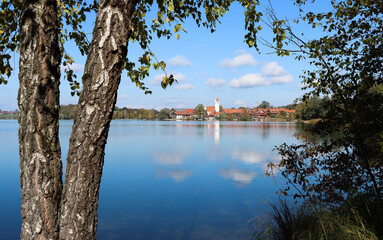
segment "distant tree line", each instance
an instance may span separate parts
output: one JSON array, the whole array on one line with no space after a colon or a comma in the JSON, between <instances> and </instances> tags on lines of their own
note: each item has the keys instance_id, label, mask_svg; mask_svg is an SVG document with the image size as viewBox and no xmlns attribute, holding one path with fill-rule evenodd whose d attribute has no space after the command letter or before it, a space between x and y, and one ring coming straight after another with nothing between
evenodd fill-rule
<instances>
[{"instance_id":1,"label":"distant tree line","mask_svg":"<svg viewBox=\"0 0 383 240\"><path fill-rule=\"evenodd\" d=\"M279 107L290 110L294 109L297 111L294 117L296 119L307 120L319 118L323 118L328 113L325 106L330 100L328 96L321 97L313 97L305 101L303 101L298 104L291 104ZM165 108L159 111L154 109L135 109L123 107L123 108L116 107L113 115L113 119L130 119L153 120L161 120L170 119L170 108ZM60 108L59 116L61 120L70 119L74 119L77 109L77 105L70 104L68 105L61 105ZM207 117L207 112L202 104L198 104L196 107L196 114L204 121ZM222 112L219 117L219 120L225 120L229 121L233 120L233 116L230 114L226 114ZM265 109L274 107L267 101L261 101L263 102L254 108L261 108ZM0 114L0 119L17 119L17 114ZM251 120L251 116L246 112L236 117L243 121ZM285 112L281 112L279 118L286 118ZM244 107L239 107L239 109L247 109ZM222 111L222 106L219 107Z\"/></svg>"},{"instance_id":2,"label":"distant tree line","mask_svg":"<svg viewBox=\"0 0 383 240\"><path fill-rule=\"evenodd\" d=\"M157 119L161 120L170 118L170 110L166 108L160 111L153 109L133 109L124 107L124 108L115 107L113 115L113 119L131 119L152 120ZM60 119L74 119L75 114L77 109L77 105L68 104L70 105L61 105L60 108Z\"/></svg>"},{"instance_id":3,"label":"distant tree line","mask_svg":"<svg viewBox=\"0 0 383 240\"><path fill-rule=\"evenodd\" d=\"M296 116L294 116L298 119L304 120L317 119L322 119L329 113L329 109L328 104L329 106L330 99L327 95L321 98L316 96L317 97L312 97L306 100L301 102L295 107L296 111Z\"/></svg>"},{"instance_id":4,"label":"distant tree line","mask_svg":"<svg viewBox=\"0 0 383 240\"><path fill-rule=\"evenodd\" d=\"M17 114L6 114L0 113L0 119L17 119Z\"/></svg>"}]
</instances>

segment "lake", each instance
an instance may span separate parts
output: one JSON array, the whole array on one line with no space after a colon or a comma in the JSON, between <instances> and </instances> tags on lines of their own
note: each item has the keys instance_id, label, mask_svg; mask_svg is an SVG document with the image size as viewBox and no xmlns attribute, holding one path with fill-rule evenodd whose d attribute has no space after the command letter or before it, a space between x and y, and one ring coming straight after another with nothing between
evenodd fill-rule
<instances>
[{"instance_id":1,"label":"lake","mask_svg":"<svg viewBox=\"0 0 383 240\"><path fill-rule=\"evenodd\" d=\"M273 148L283 143L296 143L293 135L297 130L297 125L293 123L271 122L175 122L114 120L111 125L106 152L100 195L97 239L249 239L254 223L248 220L264 215L270 208L267 203L277 198L276 192L285 185L278 173L275 178L265 177L267 162L280 160ZM18 144L18 125L16 120L0 120L0 149L1 153L0 166L0 239L18 239L21 225ZM60 121L60 138L64 160L67 154L72 121Z\"/></svg>"}]
</instances>

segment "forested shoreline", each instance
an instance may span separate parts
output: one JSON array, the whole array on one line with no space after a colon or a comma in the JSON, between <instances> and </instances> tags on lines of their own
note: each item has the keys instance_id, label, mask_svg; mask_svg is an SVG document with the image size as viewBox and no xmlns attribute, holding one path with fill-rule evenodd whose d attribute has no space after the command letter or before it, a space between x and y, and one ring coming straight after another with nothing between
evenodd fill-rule
<instances>
[{"instance_id":1,"label":"forested shoreline","mask_svg":"<svg viewBox=\"0 0 383 240\"><path fill-rule=\"evenodd\" d=\"M291 104L280 107L297 110L293 119L289 119L290 121L294 120L298 121L303 120L319 119L324 117L327 113L325 106L329 101L329 97L325 96L321 98L312 98L306 101L303 101L297 104ZM161 109L160 111L155 109L139 109L123 107L115 107L113 117L113 119L117 119L156 120L162 120L169 119L170 115L170 109L168 108ZM77 105L73 104L67 105L61 105L60 107L59 116L60 120L65 120L74 119L75 114L77 109ZM0 119L17 119L18 111L0 111ZM261 104L253 109L260 108L266 108L270 107L270 103L266 102L268 105ZM240 119L245 121L250 119L244 117ZM274 119L269 119L269 121L277 121L278 118ZM233 119L228 118L226 119L219 119L229 121ZM196 109L201 106L204 107L200 103L196 108ZM283 114L280 120L283 120Z\"/></svg>"}]
</instances>

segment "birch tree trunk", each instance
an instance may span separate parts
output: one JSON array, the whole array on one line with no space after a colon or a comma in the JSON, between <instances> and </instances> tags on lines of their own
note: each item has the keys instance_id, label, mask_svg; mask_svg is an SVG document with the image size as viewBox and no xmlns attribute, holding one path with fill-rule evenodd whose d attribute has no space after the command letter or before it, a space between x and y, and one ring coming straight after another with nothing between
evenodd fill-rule
<instances>
[{"instance_id":1,"label":"birch tree trunk","mask_svg":"<svg viewBox=\"0 0 383 240\"><path fill-rule=\"evenodd\" d=\"M94 29L90 52L87 58L83 79L83 85L80 96L71 136L67 160L67 164L60 219L60 239L96 239L98 199L104 159L104 151L110 124L117 97L117 91L123 66L127 53L127 47L131 30L130 26L137 0L103 0L101 2Z\"/></svg>"},{"instance_id":2,"label":"birch tree trunk","mask_svg":"<svg viewBox=\"0 0 383 240\"><path fill-rule=\"evenodd\" d=\"M23 4L20 20L20 49L18 105L20 110L18 121L20 126L19 134L20 170L21 198L22 202L21 210L22 220L21 239L57 239L59 231L58 224L58 211L62 187L62 174L61 151L58 135L59 125L58 121L59 107L59 90L60 72L59 68L61 57L58 43L57 0L45 0L31 1L25 0Z\"/></svg>"}]
</instances>

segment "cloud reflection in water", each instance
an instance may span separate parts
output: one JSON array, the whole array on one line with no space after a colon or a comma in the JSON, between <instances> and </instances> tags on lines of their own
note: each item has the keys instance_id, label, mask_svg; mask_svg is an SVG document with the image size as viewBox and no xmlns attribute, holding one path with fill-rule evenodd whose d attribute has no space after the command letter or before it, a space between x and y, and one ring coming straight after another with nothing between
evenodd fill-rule
<instances>
[{"instance_id":1,"label":"cloud reflection in water","mask_svg":"<svg viewBox=\"0 0 383 240\"><path fill-rule=\"evenodd\" d=\"M269 162L276 163L280 161L281 159L279 155L278 154L270 153L265 152L261 153L252 149L235 149L231 152L231 156L233 160L239 160L244 163L247 164L255 164L261 167L262 170L265 171L267 170L267 166Z\"/></svg>"},{"instance_id":2,"label":"cloud reflection in water","mask_svg":"<svg viewBox=\"0 0 383 240\"><path fill-rule=\"evenodd\" d=\"M257 174L257 172L248 170L236 169L222 169L224 170L219 170L220 175L227 179L231 179L234 180L234 183L236 186L241 188L248 184L250 184Z\"/></svg>"},{"instance_id":3,"label":"cloud reflection in water","mask_svg":"<svg viewBox=\"0 0 383 240\"><path fill-rule=\"evenodd\" d=\"M179 183L184 181L187 178L191 176L192 172L191 170L178 170L166 169L156 170L156 177L161 178L165 177L165 178L169 177L173 179L177 182Z\"/></svg>"},{"instance_id":4,"label":"cloud reflection in water","mask_svg":"<svg viewBox=\"0 0 383 240\"><path fill-rule=\"evenodd\" d=\"M157 164L170 166L179 165L184 163L187 155L187 152L185 151L172 151L174 152L168 151L170 152L157 152L153 153L153 157L155 161Z\"/></svg>"}]
</instances>

